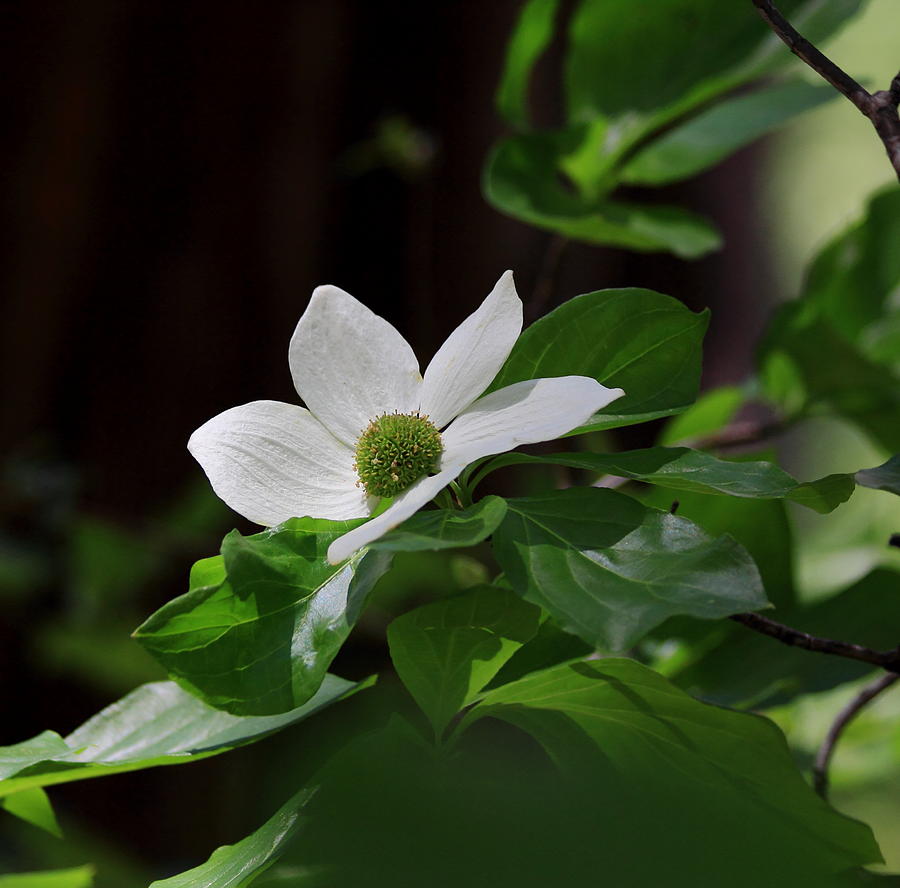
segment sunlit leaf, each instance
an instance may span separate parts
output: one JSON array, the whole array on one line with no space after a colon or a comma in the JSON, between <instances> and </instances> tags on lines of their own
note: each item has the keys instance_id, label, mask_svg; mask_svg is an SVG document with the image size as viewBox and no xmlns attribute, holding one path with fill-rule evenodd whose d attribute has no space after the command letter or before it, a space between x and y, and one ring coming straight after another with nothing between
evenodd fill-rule
<instances>
[{"instance_id":1,"label":"sunlit leaf","mask_svg":"<svg viewBox=\"0 0 900 888\"><path fill-rule=\"evenodd\" d=\"M0 758L3 762L0 796L7 796L40 787L163 765L189 763L250 743L298 722L366 686L366 682L357 684L327 674L319 689L309 701L296 709L280 715L239 717L210 707L172 682L154 682L138 688L92 717L64 739L54 732L46 731L33 740L0 749Z\"/></svg>"},{"instance_id":2,"label":"sunlit leaf","mask_svg":"<svg viewBox=\"0 0 900 888\"><path fill-rule=\"evenodd\" d=\"M0 875L0 888L91 888L94 884L94 867L89 865L71 868L18 874Z\"/></svg>"},{"instance_id":3,"label":"sunlit leaf","mask_svg":"<svg viewBox=\"0 0 900 888\"><path fill-rule=\"evenodd\" d=\"M173 877L153 882L149 888L199 888L207 886L218 888L242 888L267 869L280 857L285 847L295 836L304 824L303 810L316 791L305 788L295 795L278 810L275 815L253 833L235 844L223 846L214 851L206 863Z\"/></svg>"},{"instance_id":4,"label":"sunlit leaf","mask_svg":"<svg viewBox=\"0 0 900 888\"><path fill-rule=\"evenodd\" d=\"M696 314L672 298L650 290L630 288L597 291L573 298L526 328L492 386L492 390L521 380L549 376L580 375L591 376L607 386L624 388L626 394L582 427L582 431L612 428L678 413L694 402L699 386L703 338L708 322L708 311Z\"/></svg>"},{"instance_id":5,"label":"sunlit leaf","mask_svg":"<svg viewBox=\"0 0 900 888\"><path fill-rule=\"evenodd\" d=\"M221 559L207 559L194 566L189 592L166 604L135 631L136 639L164 665L171 677L210 705L238 715L267 715L287 712L309 700L321 684L326 671L360 615L371 588L390 565L390 554L366 550L338 567L327 564L326 551L332 541L359 523L305 518L291 520L247 538L234 531L223 540Z\"/></svg>"},{"instance_id":6,"label":"sunlit leaf","mask_svg":"<svg viewBox=\"0 0 900 888\"><path fill-rule=\"evenodd\" d=\"M4 797L0 798L0 806L9 813L61 839L62 833L49 798L44 790L39 787L34 787L30 789L20 791Z\"/></svg>"}]
</instances>

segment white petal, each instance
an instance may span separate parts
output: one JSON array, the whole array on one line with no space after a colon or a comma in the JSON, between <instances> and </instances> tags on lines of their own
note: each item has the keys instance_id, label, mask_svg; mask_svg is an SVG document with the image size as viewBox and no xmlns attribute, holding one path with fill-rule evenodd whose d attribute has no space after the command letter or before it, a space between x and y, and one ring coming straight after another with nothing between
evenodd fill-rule
<instances>
[{"instance_id":1,"label":"white petal","mask_svg":"<svg viewBox=\"0 0 900 888\"><path fill-rule=\"evenodd\" d=\"M308 408L336 437L352 448L371 420L386 412L414 412L418 407L422 379L419 373L418 363L410 346L395 328L347 293L335 286L320 286L315 289L308 307L301 318L290 342L289 363L295 387Z\"/></svg>"},{"instance_id":2,"label":"white petal","mask_svg":"<svg viewBox=\"0 0 900 888\"><path fill-rule=\"evenodd\" d=\"M444 468L436 475L424 477L395 498L392 504L382 513L332 542L327 553L328 561L332 564L337 564L348 558L356 551L372 542L407 519L433 498L444 487L459 474L465 463L455 463Z\"/></svg>"},{"instance_id":3,"label":"white petal","mask_svg":"<svg viewBox=\"0 0 900 888\"><path fill-rule=\"evenodd\" d=\"M276 525L289 518L307 516L340 520L366 516L370 513L363 489L355 487L354 454L330 434L310 412L299 406L272 401L256 401L227 410L211 419L195 431L189 440L188 449L204 469L216 494L230 507L253 522L264 525Z\"/></svg>"},{"instance_id":4,"label":"white petal","mask_svg":"<svg viewBox=\"0 0 900 888\"><path fill-rule=\"evenodd\" d=\"M457 417L442 435L445 460L467 464L477 458L510 450L519 445L554 439L584 423L595 412L623 395L624 390L606 388L593 379L581 375L523 381L486 395Z\"/></svg>"},{"instance_id":5,"label":"white petal","mask_svg":"<svg viewBox=\"0 0 900 888\"><path fill-rule=\"evenodd\" d=\"M521 331L522 325L522 304L516 292L511 271L506 271L479 308L456 328L437 352L425 372L420 409L440 429L485 391L502 367Z\"/></svg>"}]
</instances>

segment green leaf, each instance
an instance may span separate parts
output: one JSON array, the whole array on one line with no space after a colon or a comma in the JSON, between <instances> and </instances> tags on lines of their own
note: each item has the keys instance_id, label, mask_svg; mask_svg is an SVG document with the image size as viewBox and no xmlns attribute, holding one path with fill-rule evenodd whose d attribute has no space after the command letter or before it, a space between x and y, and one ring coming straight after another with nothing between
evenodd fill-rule
<instances>
[{"instance_id":1,"label":"green leaf","mask_svg":"<svg viewBox=\"0 0 900 888\"><path fill-rule=\"evenodd\" d=\"M801 400L806 409L826 407L830 411L853 420L876 441L892 452L900 451L900 381L886 368L874 363L834 329L831 324L820 316L815 306L798 300L785 306L777 313L760 350L763 367L774 358L789 363L802 387L802 398L790 391L768 392L782 400Z\"/></svg>"},{"instance_id":2,"label":"green leaf","mask_svg":"<svg viewBox=\"0 0 900 888\"><path fill-rule=\"evenodd\" d=\"M90 888L94 883L94 868L91 864L67 869L5 875L0 876L0 888Z\"/></svg>"},{"instance_id":3,"label":"green leaf","mask_svg":"<svg viewBox=\"0 0 900 888\"><path fill-rule=\"evenodd\" d=\"M726 533L735 538L750 554L759 569L766 595L776 608L785 608L794 605L796 599L793 562L794 544L792 527L783 501L711 496L679 490L677 514L695 523L711 536L716 537ZM702 643L710 639L714 633L708 623L685 618L676 618L679 637L695 638ZM660 487L650 487L640 492L638 497L645 505L661 509L669 509L672 503L672 493ZM660 628L658 635L663 637L674 621L670 621ZM731 622L722 621L719 625L719 633L732 627Z\"/></svg>"},{"instance_id":4,"label":"green leaf","mask_svg":"<svg viewBox=\"0 0 900 888\"><path fill-rule=\"evenodd\" d=\"M62 838L62 833L48 796L44 790L38 787L24 790L0 799L0 806L13 815L42 829L58 838Z\"/></svg>"},{"instance_id":5,"label":"green leaf","mask_svg":"<svg viewBox=\"0 0 900 888\"><path fill-rule=\"evenodd\" d=\"M772 462L726 461L704 452L683 448L655 447L613 454L565 453L536 456L518 453L503 454L489 464L488 470L516 464L553 464L652 483L671 489L750 498L775 499L789 499L821 513L829 512L848 499L854 490L853 477L846 474L835 474L810 482L799 482Z\"/></svg>"},{"instance_id":6,"label":"green leaf","mask_svg":"<svg viewBox=\"0 0 900 888\"><path fill-rule=\"evenodd\" d=\"M473 546L490 536L502 520L506 511L505 501L501 497L487 496L469 508L459 511L443 509L418 512L405 522L370 545L371 549L390 551L421 551Z\"/></svg>"},{"instance_id":7,"label":"green leaf","mask_svg":"<svg viewBox=\"0 0 900 888\"><path fill-rule=\"evenodd\" d=\"M840 657L817 655L791 647L735 624L712 646L701 646L683 666L669 674L670 679L690 693L719 704L751 706L758 709L781 705L800 695L827 691L841 684L857 680L876 670L874 666ZM823 638L838 638L876 649L891 649L897 645L900 620L900 598L897 594L900 574L879 568L852 586L824 601L780 609L772 615L775 619L801 631Z\"/></svg>"},{"instance_id":8,"label":"green leaf","mask_svg":"<svg viewBox=\"0 0 900 888\"><path fill-rule=\"evenodd\" d=\"M866 338L861 335L869 326L883 317L886 308L900 283L900 252L895 248L900 241L900 193L894 185L875 196L870 202L864 217L829 243L814 260L804 287L803 300L816 306L822 316L828 319L839 334L865 348Z\"/></svg>"},{"instance_id":9,"label":"green leaf","mask_svg":"<svg viewBox=\"0 0 900 888\"><path fill-rule=\"evenodd\" d=\"M591 194L580 194L562 182L562 172L567 156L576 151L585 135L582 126L558 133L525 133L506 139L495 148L485 166L482 186L486 200L499 211L536 226L587 243L608 245L644 251L669 251L685 258L695 258L721 247L721 237L706 219L677 207L627 203L605 199L602 187L603 173L592 169L589 174L598 181ZM606 192L616 183L610 178L605 187Z\"/></svg>"},{"instance_id":10,"label":"green leaf","mask_svg":"<svg viewBox=\"0 0 900 888\"><path fill-rule=\"evenodd\" d=\"M527 103L529 78L536 62L548 46L553 36L554 26L559 0L530 0L524 6L508 43L503 73L496 95L496 102L499 113L513 126L526 127L528 120Z\"/></svg>"},{"instance_id":11,"label":"green leaf","mask_svg":"<svg viewBox=\"0 0 900 888\"><path fill-rule=\"evenodd\" d=\"M856 483L866 487L885 491L900 495L900 455L894 455L885 463L877 467L858 471L855 475Z\"/></svg>"},{"instance_id":12,"label":"green leaf","mask_svg":"<svg viewBox=\"0 0 900 888\"><path fill-rule=\"evenodd\" d=\"M747 552L727 535L714 540L688 520L645 507L631 498L611 490L594 488L573 488L537 497L508 500L508 514L494 536L495 554L515 592L548 610L562 627L603 650L618 651L626 649L667 618L680 613L709 620L768 606L757 569Z\"/></svg>"},{"instance_id":13,"label":"green leaf","mask_svg":"<svg viewBox=\"0 0 900 888\"><path fill-rule=\"evenodd\" d=\"M678 885L823 885L815 876L835 873L881 858L869 827L838 814L813 792L796 769L782 733L764 717L725 710L696 701L651 670L631 660L604 659L556 667L491 691L469 715L463 725L488 717L508 721L534 735L571 783L584 789L577 802L607 810L612 802L616 818L622 821L621 831L603 835L605 844L613 848L624 841L628 868L623 883L634 885L664 884L675 873ZM785 871L808 875L810 881L794 882Z\"/></svg>"},{"instance_id":14,"label":"green leaf","mask_svg":"<svg viewBox=\"0 0 900 888\"><path fill-rule=\"evenodd\" d=\"M632 0L587 0L580 5L570 24L570 47L566 62L569 120L580 121L600 116L614 123L619 140L625 144L725 92L776 67L789 64L793 58L774 40L765 24L739 4L723 3L718 0L655 0L652 16L635 15ZM860 0L782 0L778 7L809 40L820 40L843 23L860 7Z\"/></svg>"},{"instance_id":15,"label":"green leaf","mask_svg":"<svg viewBox=\"0 0 900 888\"><path fill-rule=\"evenodd\" d=\"M329 543L360 523L304 518L291 520L247 538L234 531L223 540L221 561L206 559L194 566L189 592L166 604L133 633L140 643L158 659L177 682L212 706L237 715L270 715L289 711L309 700L319 687L328 667L352 629L373 586L390 565L390 554L364 551L336 568L325 560Z\"/></svg>"},{"instance_id":16,"label":"green leaf","mask_svg":"<svg viewBox=\"0 0 900 888\"><path fill-rule=\"evenodd\" d=\"M674 299L651 290L628 288L596 291L573 298L528 327L520 337L490 391L526 379L570 375L590 376L607 386L624 388L626 394L611 405L612 411L595 415L579 432L619 427L681 412L695 400L699 387L703 338L708 322L708 311L695 314Z\"/></svg>"},{"instance_id":17,"label":"green leaf","mask_svg":"<svg viewBox=\"0 0 900 888\"><path fill-rule=\"evenodd\" d=\"M836 96L834 89L828 85L812 85L800 79L767 87L713 106L653 141L625 164L621 172L621 182L638 185L661 185L690 177L718 163L736 151L783 124L796 115L820 105Z\"/></svg>"},{"instance_id":18,"label":"green leaf","mask_svg":"<svg viewBox=\"0 0 900 888\"><path fill-rule=\"evenodd\" d=\"M699 440L720 430L731 422L746 399L744 391L736 386L724 386L705 393L698 398L696 402L683 413L675 417L667 423L659 438L659 444L665 446L684 444L694 444Z\"/></svg>"},{"instance_id":19,"label":"green leaf","mask_svg":"<svg viewBox=\"0 0 900 888\"><path fill-rule=\"evenodd\" d=\"M253 833L235 844L223 846L214 851L206 863L173 877L153 882L149 888L199 888L203 886L214 886L218 888L243 888L272 865L282 854L286 846L297 834L307 819L301 816L304 808L315 793L315 789L304 789L297 793L277 811L275 815Z\"/></svg>"},{"instance_id":20,"label":"green leaf","mask_svg":"<svg viewBox=\"0 0 900 888\"><path fill-rule=\"evenodd\" d=\"M431 723L436 737L440 737L451 719L481 691L518 649L535 635L541 619L540 609L523 601L508 590L482 585L459 595L420 607L394 620L388 628L388 641L394 666L404 683Z\"/></svg>"},{"instance_id":21,"label":"green leaf","mask_svg":"<svg viewBox=\"0 0 900 888\"><path fill-rule=\"evenodd\" d=\"M34 788L152 767L192 762L253 742L300 721L368 685L349 682L327 674L319 689L309 701L292 711L276 716L240 717L212 708L171 682L157 682L143 685L95 715L64 739L48 730L32 740L0 749L1 771L0 796L23 793Z\"/></svg>"}]
</instances>

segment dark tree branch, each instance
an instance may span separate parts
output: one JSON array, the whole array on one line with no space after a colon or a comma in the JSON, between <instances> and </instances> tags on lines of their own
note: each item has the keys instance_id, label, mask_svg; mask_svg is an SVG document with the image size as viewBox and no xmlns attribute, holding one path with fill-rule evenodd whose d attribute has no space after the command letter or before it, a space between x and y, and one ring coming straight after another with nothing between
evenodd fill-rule
<instances>
[{"instance_id":1,"label":"dark tree branch","mask_svg":"<svg viewBox=\"0 0 900 888\"><path fill-rule=\"evenodd\" d=\"M900 647L889 651L877 651L860 645L813 636L754 613L741 613L729 618L755 631L773 638L787 645L811 651L848 658L880 667L893 674L900 674Z\"/></svg>"},{"instance_id":2,"label":"dark tree branch","mask_svg":"<svg viewBox=\"0 0 900 888\"><path fill-rule=\"evenodd\" d=\"M815 791L823 798L827 798L828 784L828 768L837 742L846 727L870 701L900 680L900 674L888 673L867 685L840 711L830 728L816 756L813 767L813 783Z\"/></svg>"},{"instance_id":3,"label":"dark tree branch","mask_svg":"<svg viewBox=\"0 0 900 888\"><path fill-rule=\"evenodd\" d=\"M900 180L900 114L897 109L900 102L900 74L895 77L889 89L871 94L794 29L770 0L752 0L764 20L789 49L857 107L860 112L869 119L883 143L892 166Z\"/></svg>"}]
</instances>

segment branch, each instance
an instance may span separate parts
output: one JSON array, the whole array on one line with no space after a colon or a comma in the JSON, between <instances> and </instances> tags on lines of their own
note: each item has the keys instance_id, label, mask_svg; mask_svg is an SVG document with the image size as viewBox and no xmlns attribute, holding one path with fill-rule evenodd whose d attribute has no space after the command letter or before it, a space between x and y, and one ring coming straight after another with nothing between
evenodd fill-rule
<instances>
[{"instance_id":1,"label":"branch","mask_svg":"<svg viewBox=\"0 0 900 888\"><path fill-rule=\"evenodd\" d=\"M895 77L889 89L871 94L794 29L770 0L752 0L764 20L789 49L857 107L860 112L869 119L883 143L892 166L900 180L900 114L897 109L900 102L900 73Z\"/></svg>"},{"instance_id":2,"label":"branch","mask_svg":"<svg viewBox=\"0 0 900 888\"><path fill-rule=\"evenodd\" d=\"M742 613L729 617L750 629L773 638L787 645L815 652L838 656L868 663L882 668L893 674L900 674L900 647L889 651L881 652L855 644L813 636L754 613Z\"/></svg>"},{"instance_id":3,"label":"branch","mask_svg":"<svg viewBox=\"0 0 900 888\"><path fill-rule=\"evenodd\" d=\"M837 742L846 727L867 704L884 691L900 680L900 674L888 673L867 685L840 711L830 728L816 756L813 768L813 785L816 792L823 798L827 798L828 784L828 767Z\"/></svg>"}]
</instances>

